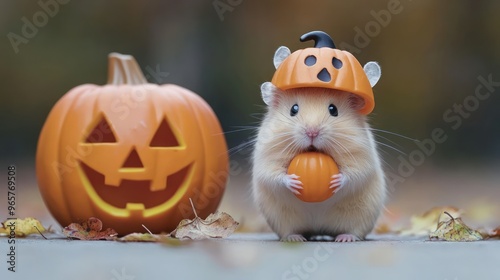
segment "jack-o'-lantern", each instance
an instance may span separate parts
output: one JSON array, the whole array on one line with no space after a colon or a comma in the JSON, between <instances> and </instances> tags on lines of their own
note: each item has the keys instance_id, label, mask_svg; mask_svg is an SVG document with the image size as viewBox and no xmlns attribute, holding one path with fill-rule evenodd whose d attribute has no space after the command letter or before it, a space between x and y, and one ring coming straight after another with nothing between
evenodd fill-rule
<instances>
[{"instance_id":1,"label":"jack-o'-lantern","mask_svg":"<svg viewBox=\"0 0 500 280\"><path fill-rule=\"evenodd\" d=\"M199 216L204 217L216 210L224 191L228 173L228 159L226 143L218 119L207 103L200 97L187 89L174 85L154 85L147 82L133 57L119 54L109 54L109 84L102 86L87 84L74 88L60 99L49 114L40 135L37 150L36 165L39 188L46 205L59 223L64 226L93 216L102 220L104 226L113 228L120 234L144 231L143 224L153 232L166 232L174 229L181 219L194 217L189 200L191 198Z\"/></svg>"},{"instance_id":2,"label":"jack-o'-lantern","mask_svg":"<svg viewBox=\"0 0 500 280\"><path fill-rule=\"evenodd\" d=\"M329 156L325 154L317 152L307 152L299 154L293 158L288 168L288 174L293 174L297 175L302 183L302 189L298 190L300 194L296 194L297 197L303 201L308 202L320 202L325 200L332 196L334 189L330 189L331 176L339 173L338 167L334 160Z\"/></svg>"},{"instance_id":3,"label":"jack-o'-lantern","mask_svg":"<svg viewBox=\"0 0 500 280\"><path fill-rule=\"evenodd\" d=\"M356 58L350 53L346 51L336 49L333 41L329 35L320 31L314 31L303 35L300 39L302 42L310 40L314 40L316 45L312 48L307 48L296 51L284 59L277 69L273 77L272 82L277 88L284 90L295 88L312 87L329 88L349 92L361 97L364 102L364 106L358 111L363 114L368 114L374 109L375 103L372 88L369 80L363 68Z\"/></svg>"}]
</instances>

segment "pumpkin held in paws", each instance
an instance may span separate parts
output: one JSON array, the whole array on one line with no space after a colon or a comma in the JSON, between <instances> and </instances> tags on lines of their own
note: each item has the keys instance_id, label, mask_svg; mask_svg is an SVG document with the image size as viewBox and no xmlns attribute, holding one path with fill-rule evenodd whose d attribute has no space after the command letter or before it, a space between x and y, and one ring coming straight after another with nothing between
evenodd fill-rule
<instances>
[{"instance_id":1,"label":"pumpkin held in paws","mask_svg":"<svg viewBox=\"0 0 500 280\"><path fill-rule=\"evenodd\" d=\"M325 154L317 152L306 152L297 155L291 162L288 168L288 174L294 174L300 177L298 178L302 183L302 189L298 190L300 194L296 194L297 197L303 201L308 202L320 202L325 200L332 196L334 189L330 189L331 176L339 173L338 167L334 160L329 156Z\"/></svg>"},{"instance_id":2,"label":"pumpkin held in paws","mask_svg":"<svg viewBox=\"0 0 500 280\"><path fill-rule=\"evenodd\" d=\"M37 177L41 194L51 213L62 226L91 217L97 217L108 227L113 228L121 235L133 232L144 232L143 223L153 232L171 232L183 218L194 217L189 201L190 197L197 206L198 215L204 218L216 210L224 191L228 173L228 159L226 143L218 119L207 103L201 97L186 89L173 84L159 85L148 83L133 56L112 53L109 57L109 82L103 86L88 84L74 88L60 99L49 114L39 137L36 161Z\"/></svg>"}]
</instances>

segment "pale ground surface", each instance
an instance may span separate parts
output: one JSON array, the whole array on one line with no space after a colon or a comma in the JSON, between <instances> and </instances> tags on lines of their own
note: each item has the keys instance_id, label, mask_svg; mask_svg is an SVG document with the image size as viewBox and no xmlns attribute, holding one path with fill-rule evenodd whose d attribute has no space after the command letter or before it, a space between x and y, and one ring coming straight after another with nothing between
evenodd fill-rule
<instances>
[{"instance_id":1,"label":"pale ground surface","mask_svg":"<svg viewBox=\"0 0 500 280\"><path fill-rule=\"evenodd\" d=\"M70 279L74 280L101 279L131 280L136 279L399 279L434 279L438 280L487 279L500 279L500 241L491 241L451 243L395 238L384 240L349 243L326 243L312 242L300 244L287 244L274 241L276 236L269 234L236 234L226 240L203 241L175 247L156 244L123 243L102 241L96 242L84 241L25 239L18 242L18 265L16 274L6 271L5 264L1 264L0 279ZM3 252L6 245L4 240L0 240L0 244Z\"/></svg>"},{"instance_id":2,"label":"pale ground surface","mask_svg":"<svg viewBox=\"0 0 500 280\"><path fill-rule=\"evenodd\" d=\"M484 241L467 243L432 242L422 238L403 237L395 235L370 235L371 241L349 244L327 243L288 244L276 242L276 236L269 233L238 233L225 240L202 241L174 247L166 245L110 242L103 241L95 242L73 241L62 239L46 240L36 237L17 239L17 273L8 273L6 261L7 240L0 237L0 279L197 279L436 279L445 280L480 279L500 279L500 241ZM467 210L463 220L471 226L500 226L500 175L497 171L455 170L437 172L431 169L419 169L410 179L392 189L385 220L395 227L409 225L409 216L423 212L434 206L452 205ZM227 212L242 223L241 230L248 232L264 232L268 230L252 205L248 179L243 172L237 177L231 179L220 209ZM32 216L40 219L45 226L52 225L58 226L47 211L37 190L33 167L18 166L18 217ZM0 220L5 218L5 201L3 193L0 197Z\"/></svg>"}]
</instances>

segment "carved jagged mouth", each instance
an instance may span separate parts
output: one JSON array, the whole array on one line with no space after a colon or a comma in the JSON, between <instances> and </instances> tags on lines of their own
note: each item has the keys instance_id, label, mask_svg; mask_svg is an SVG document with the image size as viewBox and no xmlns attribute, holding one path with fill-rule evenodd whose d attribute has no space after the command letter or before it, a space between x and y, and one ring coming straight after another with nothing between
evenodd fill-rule
<instances>
[{"instance_id":1,"label":"carved jagged mouth","mask_svg":"<svg viewBox=\"0 0 500 280\"><path fill-rule=\"evenodd\" d=\"M165 183L166 187L162 190L154 191L150 191L151 180L129 180L123 179L118 186L114 186L105 184L105 176L82 162L81 161L80 165L92 187L100 198L107 203L115 207L124 209L130 203L143 204L145 209L152 208L168 201L173 197L185 181L192 165L191 164L183 168L177 172L168 176Z\"/></svg>"}]
</instances>

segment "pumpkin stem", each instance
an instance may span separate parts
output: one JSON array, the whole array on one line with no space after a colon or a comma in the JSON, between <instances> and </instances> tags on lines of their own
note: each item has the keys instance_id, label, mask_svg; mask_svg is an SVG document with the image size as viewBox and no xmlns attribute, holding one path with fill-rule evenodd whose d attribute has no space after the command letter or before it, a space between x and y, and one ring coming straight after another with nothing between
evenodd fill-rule
<instances>
[{"instance_id":1,"label":"pumpkin stem","mask_svg":"<svg viewBox=\"0 0 500 280\"><path fill-rule=\"evenodd\" d=\"M315 40L315 44L314 46L315 48L319 48L326 47L335 49L336 47L331 37L326 33L322 31L312 31L310 32L305 34L300 37L300 41L303 42L311 40Z\"/></svg>"},{"instance_id":2,"label":"pumpkin stem","mask_svg":"<svg viewBox=\"0 0 500 280\"><path fill-rule=\"evenodd\" d=\"M148 83L134 57L130 55L125 55L117 53L110 53L108 56L109 65L108 68L108 79L107 84L119 85L126 84L133 85L144 84Z\"/></svg>"}]
</instances>

